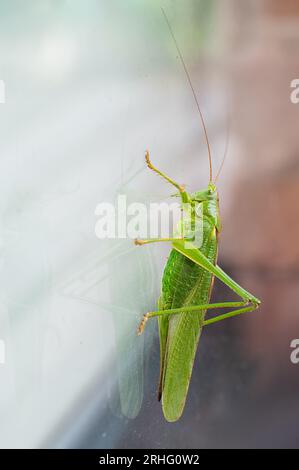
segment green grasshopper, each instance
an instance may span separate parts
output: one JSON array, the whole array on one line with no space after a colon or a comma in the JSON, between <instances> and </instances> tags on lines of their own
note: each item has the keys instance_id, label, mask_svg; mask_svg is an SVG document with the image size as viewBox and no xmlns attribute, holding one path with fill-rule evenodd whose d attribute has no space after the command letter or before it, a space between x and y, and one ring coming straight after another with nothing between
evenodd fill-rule
<instances>
[{"instance_id":1,"label":"green grasshopper","mask_svg":"<svg viewBox=\"0 0 299 470\"><path fill-rule=\"evenodd\" d=\"M211 152L205 124L189 74L167 18L163 11L190 85L201 120L203 127L208 150L210 173L209 184L205 189L189 194L184 187L173 180L153 165L147 150L146 155L147 166L179 190L182 204L188 203L191 207L189 217L182 219L182 233L188 233L188 237L161 238L145 240L134 240L137 245L163 241L171 242L172 248L163 273L161 295L158 301L158 310L146 313L143 317L137 331L139 335L143 332L146 322L153 317L158 317L160 344L160 375L158 399L162 401L162 408L166 421L173 422L180 418L184 409L193 367L194 360L202 328L207 325L244 313L256 310L260 304L260 300L244 289L225 273L217 264L218 238L221 228L221 224L219 212L219 199L215 182L217 178L213 181ZM214 277L218 278L240 297L240 301L210 303ZM189 235L191 221L191 226L196 227L197 217L201 217L202 243L200 247L193 245ZM207 311L215 308L228 308L229 312L207 319L205 317ZM199 204L201 208L200 216L194 207Z\"/></svg>"}]
</instances>

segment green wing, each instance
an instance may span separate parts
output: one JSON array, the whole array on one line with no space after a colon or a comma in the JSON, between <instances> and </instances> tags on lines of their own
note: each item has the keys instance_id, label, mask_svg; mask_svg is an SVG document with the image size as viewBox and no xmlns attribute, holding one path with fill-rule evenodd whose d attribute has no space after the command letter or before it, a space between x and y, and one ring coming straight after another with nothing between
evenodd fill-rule
<instances>
[{"instance_id":1,"label":"green wing","mask_svg":"<svg viewBox=\"0 0 299 470\"><path fill-rule=\"evenodd\" d=\"M176 250L172 249L163 273L162 284L162 293L158 303L158 309L163 310L172 308L176 305L183 305L185 295L184 290L179 288L180 285L179 278L189 275L186 272L186 265L191 263L184 256ZM160 345L160 376L158 392L158 399L161 399L163 387L164 369L166 357L168 330L170 317L166 315L158 317Z\"/></svg>"},{"instance_id":2,"label":"green wing","mask_svg":"<svg viewBox=\"0 0 299 470\"><path fill-rule=\"evenodd\" d=\"M201 331L201 326L205 313L190 313L186 312L176 315L159 317L160 346L161 354L160 389L162 396L162 405L165 418L169 421L176 421L181 415L183 411L191 377L194 360ZM175 242L171 253L164 272L162 283L162 295L158 306L163 309L170 308L177 308L181 306L205 304L209 302L212 284L212 275L207 271L188 258L181 252L176 251L184 244L180 241L177 247ZM213 225L207 221L205 228L206 236L200 251L214 264L216 263L217 251L217 236Z\"/></svg>"}]
</instances>

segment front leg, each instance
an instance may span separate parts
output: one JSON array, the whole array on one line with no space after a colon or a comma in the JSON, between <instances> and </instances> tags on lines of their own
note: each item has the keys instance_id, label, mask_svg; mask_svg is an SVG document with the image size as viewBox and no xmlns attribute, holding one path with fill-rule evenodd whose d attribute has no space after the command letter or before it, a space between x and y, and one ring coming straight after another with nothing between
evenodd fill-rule
<instances>
[{"instance_id":1,"label":"front leg","mask_svg":"<svg viewBox=\"0 0 299 470\"><path fill-rule=\"evenodd\" d=\"M171 242L180 240L184 240L184 238L183 237L179 237L177 238L161 238L143 239L135 239L134 241L135 245L139 245L139 246L152 243L161 242Z\"/></svg>"}]
</instances>

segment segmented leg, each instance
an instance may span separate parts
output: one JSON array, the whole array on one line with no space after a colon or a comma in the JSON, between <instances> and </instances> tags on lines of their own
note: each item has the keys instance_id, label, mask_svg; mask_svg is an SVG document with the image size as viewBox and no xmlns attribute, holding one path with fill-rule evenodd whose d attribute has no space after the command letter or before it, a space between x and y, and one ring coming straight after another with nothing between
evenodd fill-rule
<instances>
[{"instance_id":1,"label":"segmented leg","mask_svg":"<svg viewBox=\"0 0 299 470\"><path fill-rule=\"evenodd\" d=\"M241 301L239 302L224 302L196 305L198 306L183 306L178 308L161 310L149 312L144 315L138 327L137 332L138 335L141 335L144 330L147 321L151 318L158 316L178 314L185 312L192 313L198 313L203 310L209 310L219 308L230 308L243 307L237 310L231 311L213 318L204 321L202 325L203 326L220 321L224 319L250 311L254 310L255 308L251 306L247 307L248 303L247 301Z\"/></svg>"}]
</instances>

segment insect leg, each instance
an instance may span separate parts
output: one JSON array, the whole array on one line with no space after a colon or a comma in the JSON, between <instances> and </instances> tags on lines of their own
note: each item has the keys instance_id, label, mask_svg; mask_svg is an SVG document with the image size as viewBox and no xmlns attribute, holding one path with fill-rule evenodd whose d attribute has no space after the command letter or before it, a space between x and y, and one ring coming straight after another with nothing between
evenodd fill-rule
<instances>
[{"instance_id":1,"label":"insect leg","mask_svg":"<svg viewBox=\"0 0 299 470\"><path fill-rule=\"evenodd\" d=\"M178 240L185 240L182 238L154 238L150 239L135 239L134 241L135 245L141 245L158 242L172 242Z\"/></svg>"},{"instance_id":2,"label":"insect leg","mask_svg":"<svg viewBox=\"0 0 299 470\"><path fill-rule=\"evenodd\" d=\"M149 318L166 315L179 314L185 312L192 313L198 313L201 311L210 309L221 308L232 308L241 307L246 308L247 301L241 301L239 302L222 302L197 305L185 305L181 307L177 308L161 310L149 312L144 315L141 321L137 330L138 335L142 334L145 327L145 325ZM215 317L220 319L215 321L214 318L206 321L208 322L213 322L221 320L224 315L222 315ZM232 316L230 311L229 312L225 315ZM237 310L233 313L238 314L240 310ZM205 322L202 324L204 325L207 323Z\"/></svg>"},{"instance_id":3,"label":"insect leg","mask_svg":"<svg viewBox=\"0 0 299 470\"><path fill-rule=\"evenodd\" d=\"M226 313L215 317L204 321L202 326L206 326L210 324L215 323L222 320L239 315L243 313L254 311L256 308L255 306L251 305L252 306L245 307L232 311Z\"/></svg>"},{"instance_id":4,"label":"insect leg","mask_svg":"<svg viewBox=\"0 0 299 470\"><path fill-rule=\"evenodd\" d=\"M186 248L181 241L173 241L172 244L175 249L198 265L218 278L245 301L247 304L250 303L257 309L260 304L260 300L258 299L239 285L218 266L211 263L208 259L200 250L195 247Z\"/></svg>"},{"instance_id":5,"label":"insect leg","mask_svg":"<svg viewBox=\"0 0 299 470\"><path fill-rule=\"evenodd\" d=\"M180 193L183 202L187 202L189 201L189 197L186 191L184 186L176 182L161 171L156 168L152 163L150 159L149 153L148 149L145 154L145 157L148 168L152 170L158 174L167 181L178 189Z\"/></svg>"}]
</instances>

